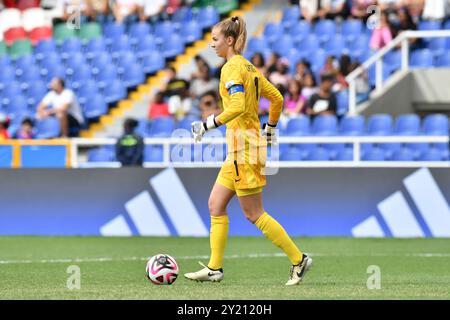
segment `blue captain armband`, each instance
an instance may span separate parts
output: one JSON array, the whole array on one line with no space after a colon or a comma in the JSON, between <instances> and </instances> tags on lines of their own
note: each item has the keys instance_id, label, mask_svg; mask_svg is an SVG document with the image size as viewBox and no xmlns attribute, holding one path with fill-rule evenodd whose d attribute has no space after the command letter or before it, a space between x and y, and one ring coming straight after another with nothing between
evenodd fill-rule
<instances>
[{"instance_id":1,"label":"blue captain armband","mask_svg":"<svg viewBox=\"0 0 450 320\"><path fill-rule=\"evenodd\" d=\"M237 85L233 85L229 88L228 89L228 94L231 95L235 93L236 93L240 92L245 93L244 88L244 86L239 84L235 84Z\"/></svg>"}]
</instances>

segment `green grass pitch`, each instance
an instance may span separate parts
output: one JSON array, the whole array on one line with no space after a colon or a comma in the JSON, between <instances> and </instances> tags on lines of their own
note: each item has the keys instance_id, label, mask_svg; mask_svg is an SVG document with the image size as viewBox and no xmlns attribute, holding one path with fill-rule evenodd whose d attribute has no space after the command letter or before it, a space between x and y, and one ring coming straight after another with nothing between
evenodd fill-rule
<instances>
[{"instance_id":1,"label":"green grass pitch","mask_svg":"<svg viewBox=\"0 0 450 320\"><path fill-rule=\"evenodd\" d=\"M199 283L186 280L181 274L199 269L198 260L208 263L209 243L208 238L156 238L136 237L132 238L28 237L0 237L0 299L220 299L450 299L450 239L362 239L340 238L294 238L301 249L312 254L314 265L299 286L285 287L290 264L288 259L264 237L233 237L228 240L224 263L225 277L221 283ZM176 259L180 268L180 275L172 286L155 286L145 279L145 265L147 257L158 253L168 253ZM66 280L72 275L66 272L70 265L78 265L81 275L81 288L69 291ZM369 276L368 267L374 265L380 268L381 289L368 289L367 284Z\"/></svg>"}]
</instances>

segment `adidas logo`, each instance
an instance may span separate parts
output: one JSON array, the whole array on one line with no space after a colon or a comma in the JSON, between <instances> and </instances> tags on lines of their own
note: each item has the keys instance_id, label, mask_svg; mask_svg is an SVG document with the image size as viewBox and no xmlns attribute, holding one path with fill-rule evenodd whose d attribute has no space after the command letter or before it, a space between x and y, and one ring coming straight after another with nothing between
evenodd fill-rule
<instances>
[{"instance_id":1,"label":"adidas logo","mask_svg":"<svg viewBox=\"0 0 450 320\"><path fill-rule=\"evenodd\" d=\"M417 209L425 224L433 237L450 237L450 209L447 202L428 168L422 168L404 179L403 182ZM425 237L425 234L403 194L399 190L378 204L378 209L384 221L388 227L393 237ZM351 229L353 237L384 237L385 233L379 223L375 216L372 216Z\"/></svg>"},{"instance_id":2,"label":"adidas logo","mask_svg":"<svg viewBox=\"0 0 450 320\"><path fill-rule=\"evenodd\" d=\"M206 228L199 214L180 179L173 168L168 168L150 179L149 182L155 192L176 232L180 236L208 236L209 232ZM124 204L125 208L139 235L144 236L169 236L173 235L168 227L150 194L148 191L143 191ZM133 233L124 215L119 215L99 228L101 236L132 236Z\"/></svg>"}]
</instances>

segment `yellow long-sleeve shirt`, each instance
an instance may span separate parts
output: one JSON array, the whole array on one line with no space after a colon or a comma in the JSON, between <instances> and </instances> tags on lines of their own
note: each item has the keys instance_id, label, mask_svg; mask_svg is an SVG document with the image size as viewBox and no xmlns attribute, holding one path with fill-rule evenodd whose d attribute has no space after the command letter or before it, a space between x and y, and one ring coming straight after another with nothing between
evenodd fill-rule
<instances>
[{"instance_id":1,"label":"yellow long-sleeve shirt","mask_svg":"<svg viewBox=\"0 0 450 320\"><path fill-rule=\"evenodd\" d=\"M269 124L276 125L282 112L283 98L279 91L262 75L260 71L241 55L235 55L222 67L220 83L220 93L223 103L223 112L216 117L222 124L226 124L227 128L227 138L228 152L240 151L245 148L246 150L251 146L258 146L265 145L265 140L261 138L260 129L260 122L258 117L258 113L260 97L263 96L270 101L269 118Z\"/></svg>"}]
</instances>

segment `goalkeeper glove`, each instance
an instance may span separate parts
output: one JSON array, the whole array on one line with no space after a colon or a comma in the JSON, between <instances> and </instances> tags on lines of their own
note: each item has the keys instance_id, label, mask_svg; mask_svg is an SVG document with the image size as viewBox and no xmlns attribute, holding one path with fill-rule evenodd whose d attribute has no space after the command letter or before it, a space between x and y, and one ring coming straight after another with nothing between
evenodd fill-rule
<instances>
[{"instance_id":1,"label":"goalkeeper glove","mask_svg":"<svg viewBox=\"0 0 450 320\"><path fill-rule=\"evenodd\" d=\"M274 126L268 123L264 123L263 128L263 136L265 136L267 140L267 145L277 145L278 143L277 137L276 134L276 125Z\"/></svg>"},{"instance_id":2,"label":"goalkeeper glove","mask_svg":"<svg viewBox=\"0 0 450 320\"><path fill-rule=\"evenodd\" d=\"M206 120L206 122L199 121L195 121L191 123L191 129L194 139L195 142L199 142L203 139L202 138L206 131L213 129L218 127L215 121L215 117L212 113Z\"/></svg>"}]
</instances>

